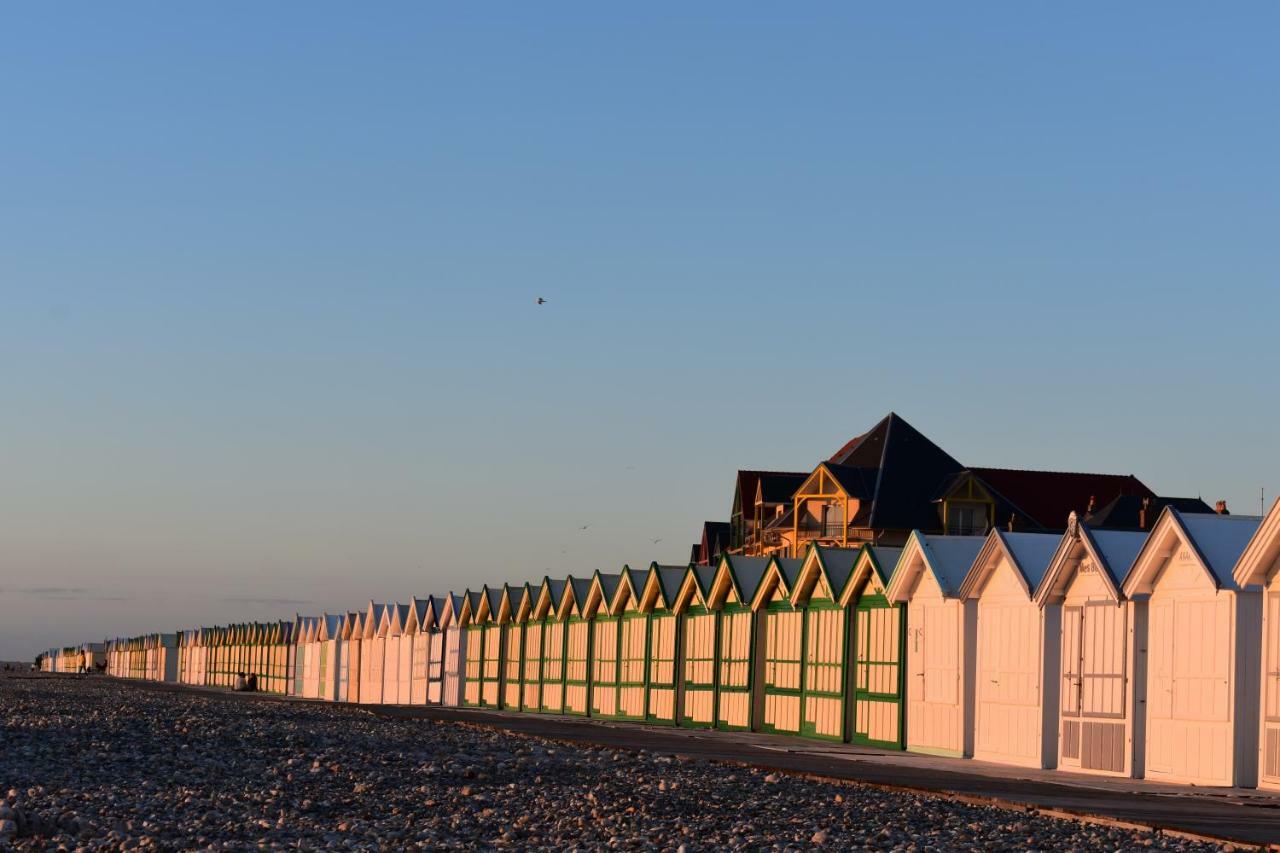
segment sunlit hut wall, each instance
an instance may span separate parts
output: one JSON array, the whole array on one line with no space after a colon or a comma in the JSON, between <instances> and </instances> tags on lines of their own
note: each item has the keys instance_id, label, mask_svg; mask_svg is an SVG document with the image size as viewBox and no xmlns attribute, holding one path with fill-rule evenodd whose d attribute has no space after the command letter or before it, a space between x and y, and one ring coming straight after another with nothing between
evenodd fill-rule
<instances>
[{"instance_id":1,"label":"sunlit hut wall","mask_svg":"<svg viewBox=\"0 0 1280 853\"><path fill-rule=\"evenodd\" d=\"M914 530L908 538L885 595L890 602L907 605L906 748L913 751L956 756L973 755L972 729L976 648L976 603L963 599L958 590L985 541L985 536L948 536L926 535Z\"/></svg>"},{"instance_id":2,"label":"sunlit hut wall","mask_svg":"<svg viewBox=\"0 0 1280 853\"><path fill-rule=\"evenodd\" d=\"M641 595L641 608L648 618L648 646L645 707L645 720L652 724L673 725L677 722L679 621L675 606L683 579L689 571L689 566L661 565L655 562L650 564Z\"/></svg>"},{"instance_id":3,"label":"sunlit hut wall","mask_svg":"<svg viewBox=\"0 0 1280 853\"><path fill-rule=\"evenodd\" d=\"M482 707L499 708L502 700L503 661L505 649L504 638L504 625L501 614L502 587L482 586L480 604L475 618L482 628L482 658L480 703Z\"/></svg>"},{"instance_id":4,"label":"sunlit hut wall","mask_svg":"<svg viewBox=\"0 0 1280 853\"><path fill-rule=\"evenodd\" d=\"M726 730L750 730L753 725L753 688L758 682L758 661L754 612L751 606L770 563L770 558L722 555L710 588L708 606L718 614L718 636L716 660L716 680L715 727Z\"/></svg>"},{"instance_id":5,"label":"sunlit hut wall","mask_svg":"<svg viewBox=\"0 0 1280 853\"><path fill-rule=\"evenodd\" d=\"M717 641L717 615L708 605L708 595L717 567L708 565L691 565L686 575L677 598L674 610L678 616L680 637L678 662L680 686L677 713L678 724L685 727L710 728L715 724L715 661Z\"/></svg>"},{"instance_id":6,"label":"sunlit hut wall","mask_svg":"<svg viewBox=\"0 0 1280 853\"><path fill-rule=\"evenodd\" d=\"M1262 681L1259 693L1261 719L1258 757L1259 787L1280 790L1280 501L1277 501L1265 518L1233 571L1233 577L1238 587L1262 596L1262 622L1259 641Z\"/></svg>"},{"instance_id":7,"label":"sunlit hut wall","mask_svg":"<svg viewBox=\"0 0 1280 853\"><path fill-rule=\"evenodd\" d=\"M961 597L976 604L977 629L974 758L998 763L1049 769L1056 764L1060 657L1060 610L1055 607L1042 610L1031 597L1063 539L1059 534L1006 532L993 529L960 588Z\"/></svg>"},{"instance_id":8,"label":"sunlit hut wall","mask_svg":"<svg viewBox=\"0 0 1280 853\"><path fill-rule=\"evenodd\" d=\"M1205 514L1183 514L1168 506L1151 531L1122 586L1123 595L1136 602L1146 601L1149 622L1146 649L1146 736L1136 747L1144 752L1143 769L1146 778L1203 785L1254 787L1257 782L1258 696L1262 618L1260 593L1237 586L1232 571L1262 522L1258 517Z\"/></svg>"},{"instance_id":9,"label":"sunlit hut wall","mask_svg":"<svg viewBox=\"0 0 1280 853\"><path fill-rule=\"evenodd\" d=\"M1145 540L1146 533L1090 529L1072 513L1063 545L1056 552L1034 597L1041 607L1061 607L1061 693L1059 701L1059 768L1126 777L1142 773L1135 765L1135 742L1142 742L1143 715L1134 711L1145 699L1142 673L1136 671L1135 650L1146 644L1146 613L1123 596L1120 584Z\"/></svg>"},{"instance_id":10,"label":"sunlit hut wall","mask_svg":"<svg viewBox=\"0 0 1280 853\"><path fill-rule=\"evenodd\" d=\"M618 711L618 663L619 643L618 618L610 613L609 604L620 581L620 575L615 573L603 573L597 570L593 575L583 614L591 621L590 678L590 699L591 717L616 718Z\"/></svg>"},{"instance_id":11,"label":"sunlit hut wall","mask_svg":"<svg viewBox=\"0 0 1280 853\"><path fill-rule=\"evenodd\" d=\"M759 658L760 676L753 700L753 728L760 731L798 734L800 729L800 670L801 666L802 614L790 602L805 560L774 555L770 560L751 604L758 629L755 654Z\"/></svg>"},{"instance_id":12,"label":"sunlit hut wall","mask_svg":"<svg viewBox=\"0 0 1280 853\"><path fill-rule=\"evenodd\" d=\"M462 704L466 662L468 653L467 640L467 632L462 619L465 597L451 592L445 599L441 614L440 623L441 632L444 636L444 654L440 686L441 692L439 701L446 706L456 707Z\"/></svg>"}]
</instances>

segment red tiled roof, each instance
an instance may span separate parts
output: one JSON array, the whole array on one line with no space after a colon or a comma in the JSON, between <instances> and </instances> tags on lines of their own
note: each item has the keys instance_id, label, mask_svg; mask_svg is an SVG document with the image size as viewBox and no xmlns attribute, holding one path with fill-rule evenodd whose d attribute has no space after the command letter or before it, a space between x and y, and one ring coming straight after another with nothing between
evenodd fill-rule
<instances>
[{"instance_id":1,"label":"red tiled roof","mask_svg":"<svg viewBox=\"0 0 1280 853\"><path fill-rule=\"evenodd\" d=\"M1065 528L1069 514L1073 511L1084 514L1092 497L1097 509L1119 496L1156 497L1155 493L1133 475L1122 475L993 468L970 468L971 472L1015 507L1018 512L1050 529Z\"/></svg>"}]
</instances>

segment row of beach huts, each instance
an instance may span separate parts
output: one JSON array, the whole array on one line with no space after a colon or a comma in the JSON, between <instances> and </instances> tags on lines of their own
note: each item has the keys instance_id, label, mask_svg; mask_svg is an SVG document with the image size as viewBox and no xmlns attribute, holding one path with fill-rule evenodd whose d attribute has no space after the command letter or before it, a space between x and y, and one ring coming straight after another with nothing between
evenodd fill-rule
<instances>
[{"instance_id":1,"label":"row of beach huts","mask_svg":"<svg viewBox=\"0 0 1280 853\"><path fill-rule=\"evenodd\" d=\"M1029 766L1205 785L1280 786L1280 507L1263 517L1165 510L1146 532L1097 529L1073 515L1065 533L993 531L977 536L911 533L904 546L809 547L803 557L723 555L712 565L626 565L618 572L493 586L398 604L369 603L362 611L158 634L50 652L47 667L74 671L99 659L113 676L229 688L239 675L255 674L259 690L319 700L369 704L444 705L605 718L651 724L771 732Z\"/></svg>"}]
</instances>

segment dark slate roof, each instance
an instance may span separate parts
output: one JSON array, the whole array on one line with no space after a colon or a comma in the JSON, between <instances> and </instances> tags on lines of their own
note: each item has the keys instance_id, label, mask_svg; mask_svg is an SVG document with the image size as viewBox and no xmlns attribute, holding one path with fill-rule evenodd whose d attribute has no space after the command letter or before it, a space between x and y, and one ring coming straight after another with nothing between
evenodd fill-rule
<instances>
[{"instance_id":1,"label":"dark slate roof","mask_svg":"<svg viewBox=\"0 0 1280 853\"><path fill-rule=\"evenodd\" d=\"M606 605L611 604L618 587L621 579L621 575L617 573L605 573L601 572L596 574L598 574Z\"/></svg>"},{"instance_id":2,"label":"dark slate roof","mask_svg":"<svg viewBox=\"0 0 1280 853\"><path fill-rule=\"evenodd\" d=\"M553 609L558 608L563 595L566 581L562 579L548 579L548 587L552 602Z\"/></svg>"},{"instance_id":3,"label":"dark slate roof","mask_svg":"<svg viewBox=\"0 0 1280 853\"><path fill-rule=\"evenodd\" d=\"M853 568L862 552L862 548L840 548L817 546L816 550L823 566L833 595L838 597L845 587Z\"/></svg>"},{"instance_id":4,"label":"dark slate roof","mask_svg":"<svg viewBox=\"0 0 1280 853\"><path fill-rule=\"evenodd\" d=\"M870 510L856 520L857 525L883 529L912 529L935 530L940 525L932 499L938 486L946 477L963 469L962 465L895 413L890 413L868 432L850 441L827 461L832 464L861 470L855 479L864 483L863 490L869 494ZM846 475L854 482L853 471Z\"/></svg>"},{"instance_id":5,"label":"dark slate roof","mask_svg":"<svg viewBox=\"0 0 1280 853\"><path fill-rule=\"evenodd\" d=\"M789 503L796 492L808 477L810 473L800 472L759 472L758 480L760 497L763 503L772 504Z\"/></svg>"},{"instance_id":6,"label":"dark slate roof","mask_svg":"<svg viewBox=\"0 0 1280 853\"><path fill-rule=\"evenodd\" d=\"M714 578L715 574L718 569L718 565L696 565L692 566L699 589L704 596L709 594Z\"/></svg>"},{"instance_id":7,"label":"dark slate roof","mask_svg":"<svg viewBox=\"0 0 1280 853\"><path fill-rule=\"evenodd\" d=\"M803 558L789 558L775 557L774 560L778 566L789 592L794 589L804 562Z\"/></svg>"},{"instance_id":8,"label":"dark slate roof","mask_svg":"<svg viewBox=\"0 0 1280 853\"><path fill-rule=\"evenodd\" d=\"M499 612L503 587L490 587L486 586L485 591L487 595L490 612L492 617L496 618Z\"/></svg>"},{"instance_id":9,"label":"dark slate roof","mask_svg":"<svg viewBox=\"0 0 1280 853\"><path fill-rule=\"evenodd\" d=\"M572 578L572 591L575 599L579 607L582 607L586 600L592 582L592 578Z\"/></svg>"},{"instance_id":10,"label":"dark slate roof","mask_svg":"<svg viewBox=\"0 0 1280 853\"><path fill-rule=\"evenodd\" d=\"M1170 511L1182 525L1192 543L1220 588L1238 589L1233 576L1233 569L1263 520L1258 516L1237 516L1222 514L1182 514L1176 510Z\"/></svg>"},{"instance_id":11,"label":"dark slate roof","mask_svg":"<svg viewBox=\"0 0 1280 853\"><path fill-rule=\"evenodd\" d=\"M691 546L690 559L690 563L697 563L701 557L701 543L696 543Z\"/></svg>"},{"instance_id":12,"label":"dark slate roof","mask_svg":"<svg viewBox=\"0 0 1280 853\"><path fill-rule=\"evenodd\" d=\"M750 603L755 597L760 584L766 573L770 561L769 557L727 556L726 560L729 565L732 577L737 585L740 598L745 603Z\"/></svg>"},{"instance_id":13,"label":"dark slate roof","mask_svg":"<svg viewBox=\"0 0 1280 853\"><path fill-rule=\"evenodd\" d=\"M848 495L861 500L867 500L873 497L879 469L857 467L832 463L825 463L825 467Z\"/></svg>"},{"instance_id":14,"label":"dark slate roof","mask_svg":"<svg viewBox=\"0 0 1280 853\"><path fill-rule=\"evenodd\" d=\"M970 468L971 472L998 498L1003 499L1023 521L1027 519L1048 530L1065 530L1070 512L1085 513L1092 498L1096 506L1106 503L1119 496L1157 497L1146 485L1132 475L1120 475L992 468Z\"/></svg>"},{"instance_id":15,"label":"dark slate roof","mask_svg":"<svg viewBox=\"0 0 1280 853\"><path fill-rule=\"evenodd\" d=\"M1146 507L1145 528L1142 524L1143 496L1136 495L1120 495L1091 513L1084 516L1083 520L1095 529L1134 530L1151 530L1165 506L1172 506L1182 514L1212 514L1212 508L1199 498L1157 497L1149 499Z\"/></svg>"},{"instance_id":16,"label":"dark slate roof","mask_svg":"<svg viewBox=\"0 0 1280 853\"><path fill-rule=\"evenodd\" d=\"M871 564L873 569L877 574L882 585L887 586L904 549L900 547L895 547L875 545L876 546L865 546L871 557Z\"/></svg>"},{"instance_id":17,"label":"dark slate roof","mask_svg":"<svg viewBox=\"0 0 1280 853\"><path fill-rule=\"evenodd\" d=\"M657 565L657 573L662 596L668 607L674 603L688 570L688 566Z\"/></svg>"}]
</instances>

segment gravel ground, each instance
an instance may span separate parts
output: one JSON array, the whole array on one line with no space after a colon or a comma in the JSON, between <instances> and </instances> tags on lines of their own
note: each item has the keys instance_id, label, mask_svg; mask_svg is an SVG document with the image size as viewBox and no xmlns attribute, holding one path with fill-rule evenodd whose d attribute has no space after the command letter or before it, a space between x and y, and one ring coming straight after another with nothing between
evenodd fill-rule
<instances>
[{"instance_id":1,"label":"gravel ground","mask_svg":"<svg viewBox=\"0 0 1280 853\"><path fill-rule=\"evenodd\" d=\"M0 677L0 846L24 850L317 848L349 849L452 848L583 849L628 848L695 850L723 847L782 850L814 847L922 850L930 848L1039 849L1094 851L1138 848L1212 850L1213 846L1104 827L844 784L830 784L661 755L565 745L465 724L377 718L358 709L319 705L230 701L139 689L103 678Z\"/></svg>"}]
</instances>

